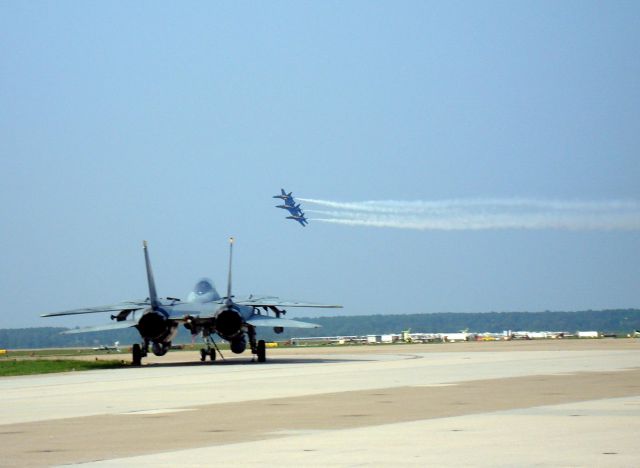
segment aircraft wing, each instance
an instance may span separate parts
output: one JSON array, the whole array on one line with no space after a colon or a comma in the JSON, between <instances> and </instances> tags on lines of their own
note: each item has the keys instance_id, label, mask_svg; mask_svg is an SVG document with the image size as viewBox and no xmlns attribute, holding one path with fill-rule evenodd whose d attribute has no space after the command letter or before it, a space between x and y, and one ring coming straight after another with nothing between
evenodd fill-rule
<instances>
[{"instance_id":1,"label":"aircraft wing","mask_svg":"<svg viewBox=\"0 0 640 468\"><path fill-rule=\"evenodd\" d=\"M320 308L342 308L342 305L334 305L303 302L289 300L285 300L272 296L263 296L257 297L249 296L251 297L235 301L237 304L258 307L297 307Z\"/></svg>"},{"instance_id":2,"label":"aircraft wing","mask_svg":"<svg viewBox=\"0 0 640 468\"><path fill-rule=\"evenodd\" d=\"M92 332L107 331L130 328L137 325L137 321L128 321L123 321L115 323L104 325L88 327L78 328L65 331L60 334L74 334Z\"/></svg>"},{"instance_id":3,"label":"aircraft wing","mask_svg":"<svg viewBox=\"0 0 640 468\"><path fill-rule=\"evenodd\" d=\"M279 318L272 317L261 315L255 315L246 321L249 325L260 327L274 327L297 328L318 328L321 326L316 324L294 320Z\"/></svg>"},{"instance_id":4,"label":"aircraft wing","mask_svg":"<svg viewBox=\"0 0 640 468\"><path fill-rule=\"evenodd\" d=\"M75 309L66 311L43 314L40 317L47 317L84 314L107 312L119 312L125 310L129 310L131 311L140 309L151 306L150 305L149 301L125 301L117 304Z\"/></svg>"}]
</instances>

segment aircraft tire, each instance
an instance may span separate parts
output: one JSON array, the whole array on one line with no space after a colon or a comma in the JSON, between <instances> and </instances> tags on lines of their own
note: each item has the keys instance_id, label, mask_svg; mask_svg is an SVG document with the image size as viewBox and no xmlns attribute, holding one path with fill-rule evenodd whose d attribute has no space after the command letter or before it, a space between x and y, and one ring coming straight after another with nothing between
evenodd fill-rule
<instances>
[{"instance_id":1,"label":"aircraft tire","mask_svg":"<svg viewBox=\"0 0 640 468\"><path fill-rule=\"evenodd\" d=\"M205 362L206 360L207 354L208 354L206 349L202 348L201 350L200 348L200 358L201 362Z\"/></svg>"},{"instance_id":2,"label":"aircraft tire","mask_svg":"<svg viewBox=\"0 0 640 468\"><path fill-rule=\"evenodd\" d=\"M216 360L216 352L213 348L209 350L209 353L210 359L212 362Z\"/></svg>"},{"instance_id":3,"label":"aircraft tire","mask_svg":"<svg viewBox=\"0 0 640 468\"><path fill-rule=\"evenodd\" d=\"M257 346L257 358L258 362L262 363L266 362L266 348L265 341L263 340L259 340Z\"/></svg>"},{"instance_id":4,"label":"aircraft tire","mask_svg":"<svg viewBox=\"0 0 640 468\"><path fill-rule=\"evenodd\" d=\"M136 343L132 345L132 366L140 366L141 364L142 356L142 352L140 344Z\"/></svg>"}]
</instances>

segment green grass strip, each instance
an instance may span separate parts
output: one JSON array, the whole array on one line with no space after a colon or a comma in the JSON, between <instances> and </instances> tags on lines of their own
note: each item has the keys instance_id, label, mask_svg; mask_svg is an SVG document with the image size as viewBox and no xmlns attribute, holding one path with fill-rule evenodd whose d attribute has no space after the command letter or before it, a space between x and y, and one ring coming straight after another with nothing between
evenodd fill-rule
<instances>
[{"instance_id":1,"label":"green grass strip","mask_svg":"<svg viewBox=\"0 0 640 468\"><path fill-rule=\"evenodd\" d=\"M29 375L38 374L66 372L105 369L115 369L130 366L128 364L113 360L95 361L69 360L27 360L0 360L0 377L7 376Z\"/></svg>"}]
</instances>

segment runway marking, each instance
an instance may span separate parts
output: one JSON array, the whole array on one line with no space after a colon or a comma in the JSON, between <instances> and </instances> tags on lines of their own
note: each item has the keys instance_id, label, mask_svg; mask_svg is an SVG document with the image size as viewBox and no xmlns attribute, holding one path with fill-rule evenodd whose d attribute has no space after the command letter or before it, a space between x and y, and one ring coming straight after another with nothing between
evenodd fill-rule
<instances>
[{"instance_id":1,"label":"runway marking","mask_svg":"<svg viewBox=\"0 0 640 468\"><path fill-rule=\"evenodd\" d=\"M3 448L2 463L11 466L37 466L75 463L120 458L153 453L283 437L288 434L376 426L400 422L406 422L592 400L640 395L640 369L619 371L580 373L573 375L545 375L460 382L452 386L414 386L383 388L264 400L247 401L191 407L184 411L168 410L60 419L0 426L0 444Z\"/></svg>"},{"instance_id":2,"label":"runway marking","mask_svg":"<svg viewBox=\"0 0 640 468\"><path fill-rule=\"evenodd\" d=\"M448 387L460 385L457 383L440 383L438 384L425 384L415 385L412 387L428 387L426 388L433 387L433 388L440 387Z\"/></svg>"},{"instance_id":3,"label":"runway marking","mask_svg":"<svg viewBox=\"0 0 640 468\"><path fill-rule=\"evenodd\" d=\"M405 358L405 360L422 359L426 358L425 357L424 355L414 354L400 354L397 356L401 356Z\"/></svg>"},{"instance_id":4,"label":"runway marking","mask_svg":"<svg viewBox=\"0 0 640 468\"><path fill-rule=\"evenodd\" d=\"M190 408L170 408L166 409L159 409L141 410L127 411L129 412L119 413L121 415L145 415L162 414L182 412L189 411L193 411L196 409Z\"/></svg>"}]
</instances>

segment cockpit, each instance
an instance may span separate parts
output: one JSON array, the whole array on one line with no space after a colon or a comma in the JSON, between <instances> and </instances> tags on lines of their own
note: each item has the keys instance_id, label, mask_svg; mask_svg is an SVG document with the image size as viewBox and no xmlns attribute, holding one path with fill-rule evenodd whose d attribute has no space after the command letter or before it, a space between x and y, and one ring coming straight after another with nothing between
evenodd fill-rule
<instances>
[{"instance_id":1,"label":"cockpit","mask_svg":"<svg viewBox=\"0 0 640 468\"><path fill-rule=\"evenodd\" d=\"M218 300L221 298L217 292L213 283L210 279L205 278L198 281L193 290L188 296L188 302L208 302Z\"/></svg>"}]
</instances>

